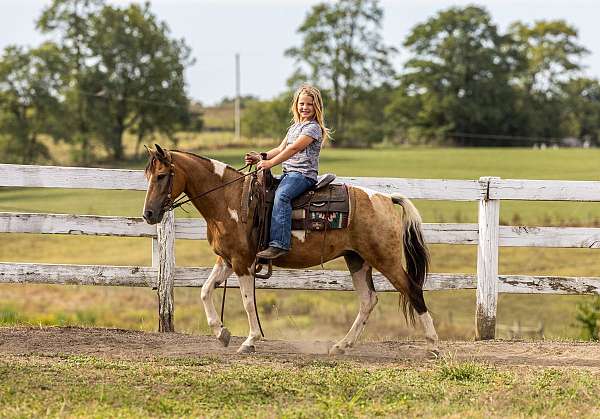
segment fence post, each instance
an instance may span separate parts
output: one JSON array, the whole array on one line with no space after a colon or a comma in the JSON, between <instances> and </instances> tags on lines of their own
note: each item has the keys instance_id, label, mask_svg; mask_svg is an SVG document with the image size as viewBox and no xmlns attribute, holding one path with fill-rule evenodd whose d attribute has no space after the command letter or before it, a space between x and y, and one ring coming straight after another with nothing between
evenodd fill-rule
<instances>
[{"instance_id":1,"label":"fence post","mask_svg":"<svg viewBox=\"0 0 600 419\"><path fill-rule=\"evenodd\" d=\"M173 292L175 268L175 219L173 211L166 211L161 222L157 227L159 261L158 262L158 279L157 284L158 300L159 322L159 332L174 332L174 297Z\"/></svg>"},{"instance_id":2,"label":"fence post","mask_svg":"<svg viewBox=\"0 0 600 419\"><path fill-rule=\"evenodd\" d=\"M495 339L496 316L498 293L498 260L499 238L499 216L500 200L489 199L489 186L491 181L500 178L492 177L481 177L479 181L482 194L479 204L479 215L478 219L479 233L477 262L476 333L476 340Z\"/></svg>"}]
</instances>

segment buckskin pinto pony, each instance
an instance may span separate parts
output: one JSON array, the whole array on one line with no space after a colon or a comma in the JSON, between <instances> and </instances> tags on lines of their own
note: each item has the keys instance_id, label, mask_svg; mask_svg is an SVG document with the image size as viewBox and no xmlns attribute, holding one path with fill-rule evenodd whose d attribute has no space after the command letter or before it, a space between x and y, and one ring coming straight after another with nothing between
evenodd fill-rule
<instances>
[{"instance_id":1,"label":"buckskin pinto pony","mask_svg":"<svg viewBox=\"0 0 600 419\"><path fill-rule=\"evenodd\" d=\"M377 300L372 278L372 268L378 270L399 292L404 315L414 323L415 311L422 325L429 347L435 351L438 337L423 297L423 286L428 269L429 257L422 235L420 215L412 203L401 195L389 195L349 185L350 212L348 228L327 231L327 241L323 247L323 232L312 231L303 236L293 234L291 252L273 261L274 266L289 268L307 268L343 256L350 271L354 288L358 295L360 304L358 315L346 336L330 348L329 354L341 354L354 345L364 328ZM250 215L247 223L240 222L243 181L234 182L243 173L221 162L184 151L165 150L156 144L156 150L148 149L149 161L145 171L148 185L142 217L150 224L159 223L173 201L183 193L192 198L214 188L219 188L197 199L192 199L192 203L207 222L207 239L217 256L216 263L202 288L201 295L209 326L221 344L227 347L231 335L220 321L212 299L214 289L233 273L238 276L241 295L249 323L249 335L239 348L237 353L250 353L255 351L255 343L262 337L255 308L253 275L257 244L252 232ZM396 211L395 203L403 207L403 212ZM402 265L406 258L406 270ZM223 188L218 187L233 181Z\"/></svg>"}]
</instances>

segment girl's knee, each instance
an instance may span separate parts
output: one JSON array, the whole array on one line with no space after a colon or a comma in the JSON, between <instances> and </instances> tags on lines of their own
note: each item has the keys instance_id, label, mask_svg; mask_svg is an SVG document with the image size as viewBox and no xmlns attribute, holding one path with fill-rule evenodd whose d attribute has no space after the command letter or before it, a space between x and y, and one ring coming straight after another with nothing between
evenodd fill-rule
<instances>
[{"instance_id":1,"label":"girl's knee","mask_svg":"<svg viewBox=\"0 0 600 419\"><path fill-rule=\"evenodd\" d=\"M277 190L275 196L275 200L276 202L285 203L290 203L292 199L290 195L287 191L281 190L283 191Z\"/></svg>"}]
</instances>

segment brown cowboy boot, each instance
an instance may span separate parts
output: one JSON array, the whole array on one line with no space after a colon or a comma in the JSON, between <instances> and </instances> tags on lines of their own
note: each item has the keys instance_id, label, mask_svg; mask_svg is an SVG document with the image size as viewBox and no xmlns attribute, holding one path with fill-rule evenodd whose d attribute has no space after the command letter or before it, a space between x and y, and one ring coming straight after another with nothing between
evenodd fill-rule
<instances>
[{"instance_id":1,"label":"brown cowboy boot","mask_svg":"<svg viewBox=\"0 0 600 419\"><path fill-rule=\"evenodd\" d=\"M271 246L266 249L262 251L257 253L257 257L259 258L266 259L275 259L288 253L288 251L287 250Z\"/></svg>"}]
</instances>

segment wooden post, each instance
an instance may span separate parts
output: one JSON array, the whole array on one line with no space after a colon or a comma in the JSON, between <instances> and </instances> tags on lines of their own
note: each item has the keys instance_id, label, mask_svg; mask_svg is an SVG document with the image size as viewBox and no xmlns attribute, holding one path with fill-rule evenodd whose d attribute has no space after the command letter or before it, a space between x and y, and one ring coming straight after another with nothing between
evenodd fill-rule
<instances>
[{"instance_id":1,"label":"wooden post","mask_svg":"<svg viewBox=\"0 0 600 419\"><path fill-rule=\"evenodd\" d=\"M175 219L173 211L168 211L164 214L163 219L157 228L159 261L158 262L158 278L157 285L159 318L159 332L174 332L174 296L173 292L175 267Z\"/></svg>"},{"instance_id":2,"label":"wooden post","mask_svg":"<svg viewBox=\"0 0 600 419\"><path fill-rule=\"evenodd\" d=\"M496 316L498 293L498 260L499 238L499 216L500 200L489 199L489 185L491 180L500 178L488 177L480 177L482 196L479 202L479 219L478 223L479 229L478 254L477 261L476 340L495 339Z\"/></svg>"}]
</instances>

